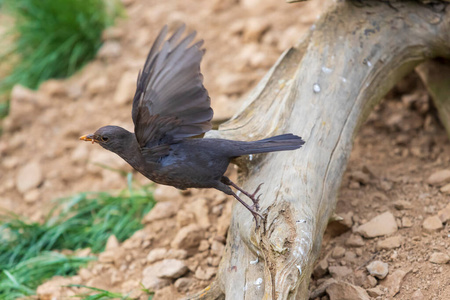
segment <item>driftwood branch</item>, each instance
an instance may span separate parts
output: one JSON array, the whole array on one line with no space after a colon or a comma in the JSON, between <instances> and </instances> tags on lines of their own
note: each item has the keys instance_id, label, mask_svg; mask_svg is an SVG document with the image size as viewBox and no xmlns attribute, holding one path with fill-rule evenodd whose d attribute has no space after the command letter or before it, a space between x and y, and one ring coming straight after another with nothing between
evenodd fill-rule
<instances>
[{"instance_id":1,"label":"driftwood branch","mask_svg":"<svg viewBox=\"0 0 450 300\"><path fill-rule=\"evenodd\" d=\"M253 140L278 134L291 132L302 136L306 141L304 148L294 151L283 152L244 158L240 161L243 171L239 183L247 190L253 190L262 181L261 211L268 219L256 232L253 218L242 205L235 204L226 247L216 280L212 285L193 298L202 299L307 299L310 274L321 247L322 235L335 208L337 192L351 151L353 138L358 128L372 109L397 81L419 64L427 59L439 56L450 57L450 8L445 5L429 5L413 2L390 4L385 1L340 1L319 20L299 45L286 51L248 98L242 110L232 120L221 126L219 131L209 133L209 137Z\"/></svg>"}]
</instances>

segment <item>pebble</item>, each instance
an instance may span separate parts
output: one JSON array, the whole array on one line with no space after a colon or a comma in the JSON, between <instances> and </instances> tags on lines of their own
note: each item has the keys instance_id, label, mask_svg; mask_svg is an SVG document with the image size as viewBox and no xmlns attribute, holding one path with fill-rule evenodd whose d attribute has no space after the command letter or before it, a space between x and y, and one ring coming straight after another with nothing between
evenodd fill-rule
<instances>
[{"instance_id":1,"label":"pebble","mask_svg":"<svg viewBox=\"0 0 450 300\"><path fill-rule=\"evenodd\" d=\"M343 257L345 255L345 251L346 251L343 247L337 246L333 249L333 250L331 254L331 257L336 259L339 258Z\"/></svg>"},{"instance_id":2,"label":"pebble","mask_svg":"<svg viewBox=\"0 0 450 300\"><path fill-rule=\"evenodd\" d=\"M443 228L443 225L440 218L436 215L437 216L431 216L426 218L423 223L423 229L428 232L434 232L439 230Z\"/></svg>"},{"instance_id":3,"label":"pebble","mask_svg":"<svg viewBox=\"0 0 450 300\"><path fill-rule=\"evenodd\" d=\"M270 27L270 23L269 23L267 18L264 17L256 18L257 17L248 19L243 30L243 41L246 42L259 42L261 39L263 35Z\"/></svg>"},{"instance_id":4,"label":"pebble","mask_svg":"<svg viewBox=\"0 0 450 300\"><path fill-rule=\"evenodd\" d=\"M164 185L158 185L156 189L154 191L153 196L156 202L171 201L171 200L180 199L181 195L179 190L173 187Z\"/></svg>"},{"instance_id":5,"label":"pebble","mask_svg":"<svg viewBox=\"0 0 450 300\"><path fill-rule=\"evenodd\" d=\"M326 290L330 300L369 300L370 298L366 291L362 288L345 282L336 282L331 284Z\"/></svg>"},{"instance_id":6,"label":"pebble","mask_svg":"<svg viewBox=\"0 0 450 300\"><path fill-rule=\"evenodd\" d=\"M203 239L204 233L203 229L199 226L195 224L191 224L180 229L176 235L171 243L171 247L177 249L187 249L198 248L201 240Z\"/></svg>"},{"instance_id":7,"label":"pebble","mask_svg":"<svg viewBox=\"0 0 450 300\"><path fill-rule=\"evenodd\" d=\"M403 217L402 220L402 227L405 228L409 228L413 226L413 224L411 218L407 217Z\"/></svg>"},{"instance_id":8,"label":"pebble","mask_svg":"<svg viewBox=\"0 0 450 300\"><path fill-rule=\"evenodd\" d=\"M120 56L122 51L122 47L120 43L116 41L112 40L111 40L104 42L100 49L99 49L96 56L102 59L107 59L116 58Z\"/></svg>"},{"instance_id":9,"label":"pebble","mask_svg":"<svg viewBox=\"0 0 450 300\"><path fill-rule=\"evenodd\" d=\"M403 240L401 236L395 236L387 238L384 240L380 240L377 242L377 246L376 246L378 250L388 250L398 248L401 246L402 240Z\"/></svg>"},{"instance_id":10,"label":"pebble","mask_svg":"<svg viewBox=\"0 0 450 300\"><path fill-rule=\"evenodd\" d=\"M36 188L42 183L43 179L40 163L36 162L30 162L25 165L21 167L16 177L16 186L19 192L24 193L34 188Z\"/></svg>"},{"instance_id":11,"label":"pebble","mask_svg":"<svg viewBox=\"0 0 450 300\"><path fill-rule=\"evenodd\" d=\"M324 280L315 290L311 292L309 299L316 299L316 298L324 296L327 288L332 284L334 284L338 282L333 278L329 278L325 280Z\"/></svg>"},{"instance_id":12,"label":"pebble","mask_svg":"<svg viewBox=\"0 0 450 300\"><path fill-rule=\"evenodd\" d=\"M190 204L187 208L195 215L196 223L202 227L205 228L209 228L211 225L209 218L209 210L207 202L208 202L207 199L203 198L199 198L190 203Z\"/></svg>"},{"instance_id":13,"label":"pebble","mask_svg":"<svg viewBox=\"0 0 450 300\"><path fill-rule=\"evenodd\" d=\"M24 198L25 202L29 203L33 203L37 201L39 199L40 193L38 189L33 189L25 193Z\"/></svg>"},{"instance_id":14,"label":"pebble","mask_svg":"<svg viewBox=\"0 0 450 300\"><path fill-rule=\"evenodd\" d=\"M118 84L117 85L113 99L116 104L122 105L131 103L133 99L136 87L137 74L136 76L135 72L132 72L128 71L130 72L125 72L120 79Z\"/></svg>"},{"instance_id":15,"label":"pebble","mask_svg":"<svg viewBox=\"0 0 450 300\"><path fill-rule=\"evenodd\" d=\"M147 289L154 290L152 291L158 290L162 288L171 284L172 280L165 278L158 277L158 267L154 265L152 265L145 268L142 273L142 278L141 282L143 286Z\"/></svg>"},{"instance_id":16,"label":"pebble","mask_svg":"<svg viewBox=\"0 0 450 300\"><path fill-rule=\"evenodd\" d=\"M156 204L144 218L143 221L144 225L145 224L158 220L166 219L171 217L175 215L177 213L178 209L177 205L175 203L171 202L157 202Z\"/></svg>"},{"instance_id":17,"label":"pebble","mask_svg":"<svg viewBox=\"0 0 450 300\"><path fill-rule=\"evenodd\" d=\"M347 239L345 243L346 246L353 247L361 247L365 245L364 241L361 236L353 234L347 238Z\"/></svg>"},{"instance_id":18,"label":"pebble","mask_svg":"<svg viewBox=\"0 0 450 300\"><path fill-rule=\"evenodd\" d=\"M90 94L92 95L99 94L105 91L108 87L109 82L106 76L102 76L95 78L88 82L86 86L86 91Z\"/></svg>"},{"instance_id":19,"label":"pebble","mask_svg":"<svg viewBox=\"0 0 450 300\"><path fill-rule=\"evenodd\" d=\"M115 235L110 235L108 239L105 247L105 251L109 250L113 250L118 248L120 244Z\"/></svg>"},{"instance_id":20,"label":"pebble","mask_svg":"<svg viewBox=\"0 0 450 300\"><path fill-rule=\"evenodd\" d=\"M417 290L412 294L411 299L412 300L424 300L425 298L422 292L420 291L422 290Z\"/></svg>"},{"instance_id":21,"label":"pebble","mask_svg":"<svg viewBox=\"0 0 450 300\"><path fill-rule=\"evenodd\" d=\"M148 263L152 263L163 259L167 256L167 249L163 248L155 248L150 251L147 256L146 259Z\"/></svg>"},{"instance_id":22,"label":"pebble","mask_svg":"<svg viewBox=\"0 0 450 300\"><path fill-rule=\"evenodd\" d=\"M440 264L446 264L448 263L450 259L449 255L448 255L444 253L439 252L435 252L430 256L429 260L431 263Z\"/></svg>"},{"instance_id":23,"label":"pebble","mask_svg":"<svg viewBox=\"0 0 450 300\"><path fill-rule=\"evenodd\" d=\"M383 291L378 287L373 287L375 288L371 288L366 290L369 296L375 298L379 297L383 295Z\"/></svg>"},{"instance_id":24,"label":"pebble","mask_svg":"<svg viewBox=\"0 0 450 300\"><path fill-rule=\"evenodd\" d=\"M373 238L379 236L388 235L393 233L398 230L397 224L395 218L391 212L387 211L387 212L377 216L366 223L360 226L356 230L356 232L367 238Z\"/></svg>"},{"instance_id":25,"label":"pebble","mask_svg":"<svg viewBox=\"0 0 450 300\"><path fill-rule=\"evenodd\" d=\"M412 205L411 202L404 200L398 200L393 203L394 207L398 210L408 210L412 209Z\"/></svg>"},{"instance_id":26,"label":"pebble","mask_svg":"<svg viewBox=\"0 0 450 300\"><path fill-rule=\"evenodd\" d=\"M318 279L323 277L328 271L328 260L325 258L324 258L317 263L313 270L313 275L315 279Z\"/></svg>"},{"instance_id":27,"label":"pebble","mask_svg":"<svg viewBox=\"0 0 450 300\"><path fill-rule=\"evenodd\" d=\"M189 291L190 288L193 284L193 279L191 278L183 277L178 279L177 279L174 284L175 288L181 293L185 293Z\"/></svg>"},{"instance_id":28,"label":"pebble","mask_svg":"<svg viewBox=\"0 0 450 300\"><path fill-rule=\"evenodd\" d=\"M366 185L369 183L370 179L370 178L369 174L365 173L361 171L355 171L350 174L350 178L362 184Z\"/></svg>"},{"instance_id":29,"label":"pebble","mask_svg":"<svg viewBox=\"0 0 450 300\"><path fill-rule=\"evenodd\" d=\"M165 259L159 262L158 262L153 265L156 269L156 273L159 278L164 278L175 279L180 277L185 274L188 270L187 266L186 265L182 260L174 259Z\"/></svg>"},{"instance_id":30,"label":"pebble","mask_svg":"<svg viewBox=\"0 0 450 300\"><path fill-rule=\"evenodd\" d=\"M349 267L343 266L330 266L328 269L332 277L336 279L341 279L353 273L353 272Z\"/></svg>"},{"instance_id":31,"label":"pebble","mask_svg":"<svg viewBox=\"0 0 450 300\"><path fill-rule=\"evenodd\" d=\"M217 270L217 268L213 267L208 267L202 268L204 267L199 267L195 272L195 277L201 280L209 280L216 274Z\"/></svg>"},{"instance_id":32,"label":"pebble","mask_svg":"<svg viewBox=\"0 0 450 300\"><path fill-rule=\"evenodd\" d=\"M447 184L443 186L440 188L440 192L444 194L450 194L450 183L448 184Z\"/></svg>"},{"instance_id":33,"label":"pebble","mask_svg":"<svg viewBox=\"0 0 450 300\"><path fill-rule=\"evenodd\" d=\"M438 216L442 223L447 223L450 219L450 202L447 206L438 212Z\"/></svg>"},{"instance_id":34,"label":"pebble","mask_svg":"<svg viewBox=\"0 0 450 300\"><path fill-rule=\"evenodd\" d=\"M403 279L407 273L408 272L406 272L402 270L397 270L390 274L386 277L386 278L381 281L380 280L380 285L385 287L388 288L388 295L391 297L395 296L400 290Z\"/></svg>"},{"instance_id":35,"label":"pebble","mask_svg":"<svg viewBox=\"0 0 450 300\"><path fill-rule=\"evenodd\" d=\"M372 275L378 278L379 279L384 279L387 275L389 271L388 266L388 264L381 261L374 261L367 265L366 267L370 275Z\"/></svg>"},{"instance_id":36,"label":"pebble","mask_svg":"<svg viewBox=\"0 0 450 300\"><path fill-rule=\"evenodd\" d=\"M450 170L439 170L430 175L426 181L429 184L435 186L439 186L444 185L448 183L450 183Z\"/></svg>"}]
</instances>

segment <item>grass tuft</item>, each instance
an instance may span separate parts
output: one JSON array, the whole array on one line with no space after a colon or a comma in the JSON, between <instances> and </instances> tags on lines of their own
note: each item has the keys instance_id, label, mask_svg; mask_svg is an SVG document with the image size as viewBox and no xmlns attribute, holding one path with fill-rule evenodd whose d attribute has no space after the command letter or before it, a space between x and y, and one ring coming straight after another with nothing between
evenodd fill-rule
<instances>
[{"instance_id":1,"label":"grass tuft","mask_svg":"<svg viewBox=\"0 0 450 300\"><path fill-rule=\"evenodd\" d=\"M50 78L63 78L71 75L94 57L102 42L101 37L102 31L108 26L112 25L115 18L124 12L119 0L66 0L62 1L48 0L0 0L2 11L10 15L15 19L9 34L15 38L13 46L5 49L5 45L1 47L3 51L0 61L15 65L12 73L0 82L0 94L9 91L14 84L20 84L33 89L37 88L40 83Z\"/></svg>"},{"instance_id":2,"label":"grass tuft","mask_svg":"<svg viewBox=\"0 0 450 300\"><path fill-rule=\"evenodd\" d=\"M12 288L17 293L23 293L23 296L31 295L35 288L45 279L57 275L71 275L83 264L92 258L68 256L58 253L49 251L66 249L73 250L85 248L89 248L96 253L103 250L110 235L114 234L119 241L123 241L129 237L137 230L142 228L141 220L155 204L149 189L145 188L135 191L131 189L131 178L129 177L129 189L123 191L115 196L105 192L97 193L81 193L70 198L66 198L58 201L54 209L48 215L44 223L28 222L15 215L0 215L0 271L0 299L16 299L14 298L4 298L11 293ZM29 272L23 271L30 268Z\"/></svg>"}]
</instances>

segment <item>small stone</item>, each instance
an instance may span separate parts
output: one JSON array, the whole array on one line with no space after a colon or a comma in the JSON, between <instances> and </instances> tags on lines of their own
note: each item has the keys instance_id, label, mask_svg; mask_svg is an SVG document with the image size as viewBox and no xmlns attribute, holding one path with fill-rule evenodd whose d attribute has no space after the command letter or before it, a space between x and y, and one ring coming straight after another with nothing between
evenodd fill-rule
<instances>
[{"instance_id":1,"label":"small stone","mask_svg":"<svg viewBox=\"0 0 450 300\"><path fill-rule=\"evenodd\" d=\"M377 249L380 250L388 250L398 248L401 246L402 241L402 237L400 236L394 236L392 237L387 238L384 240L379 240L377 243Z\"/></svg>"},{"instance_id":2,"label":"small stone","mask_svg":"<svg viewBox=\"0 0 450 300\"><path fill-rule=\"evenodd\" d=\"M366 185L369 183L370 179L370 178L369 174L365 173L361 171L355 171L350 174L350 178L362 184Z\"/></svg>"},{"instance_id":3,"label":"small stone","mask_svg":"<svg viewBox=\"0 0 450 300\"><path fill-rule=\"evenodd\" d=\"M218 256L222 256L222 254L224 250L225 246L222 243L215 240L211 242L211 254Z\"/></svg>"},{"instance_id":4,"label":"small stone","mask_svg":"<svg viewBox=\"0 0 450 300\"><path fill-rule=\"evenodd\" d=\"M104 42L100 49L99 49L96 56L102 59L110 59L119 57L121 54L122 48L120 43L116 41L112 40L111 40Z\"/></svg>"},{"instance_id":5,"label":"small stone","mask_svg":"<svg viewBox=\"0 0 450 300\"><path fill-rule=\"evenodd\" d=\"M450 258L447 254L439 252L435 252L430 256L429 260L431 263L440 264L446 264L449 262Z\"/></svg>"},{"instance_id":6,"label":"small stone","mask_svg":"<svg viewBox=\"0 0 450 300\"><path fill-rule=\"evenodd\" d=\"M208 267L204 268L202 267L198 267L195 273L195 277L201 280L209 280L216 274L217 270L217 269L213 267Z\"/></svg>"},{"instance_id":7,"label":"small stone","mask_svg":"<svg viewBox=\"0 0 450 300\"><path fill-rule=\"evenodd\" d=\"M190 288L193 284L193 279L191 278L182 277L182 278L177 279L174 284L175 288L181 293L185 293L189 291Z\"/></svg>"},{"instance_id":8,"label":"small stone","mask_svg":"<svg viewBox=\"0 0 450 300\"><path fill-rule=\"evenodd\" d=\"M330 285L326 290L330 300L369 300L370 298L367 293L363 288L344 282L337 282Z\"/></svg>"},{"instance_id":9,"label":"small stone","mask_svg":"<svg viewBox=\"0 0 450 300\"><path fill-rule=\"evenodd\" d=\"M384 279L387 275L389 271L388 268L388 264L381 261L374 261L367 265L366 267L369 273L370 274L378 278L379 279Z\"/></svg>"},{"instance_id":10,"label":"small stone","mask_svg":"<svg viewBox=\"0 0 450 300\"><path fill-rule=\"evenodd\" d=\"M326 289L332 284L334 284L338 282L333 278L328 278L319 285L316 289L311 292L309 299L315 299L324 296L325 294Z\"/></svg>"},{"instance_id":11,"label":"small stone","mask_svg":"<svg viewBox=\"0 0 450 300\"><path fill-rule=\"evenodd\" d=\"M338 279L338 280L343 278L353 273L353 272L349 267L343 266L329 266L328 268L329 272L333 278Z\"/></svg>"},{"instance_id":12,"label":"small stone","mask_svg":"<svg viewBox=\"0 0 450 300\"><path fill-rule=\"evenodd\" d=\"M208 201L204 198L200 198L190 203L189 208L189 209L195 216L195 218L197 222L197 224L204 228L209 228L211 225L209 218L209 210L207 202Z\"/></svg>"},{"instance_id":13,"label":"small stone","mask_svg":"<svg viewBox=\"0 0 450 300\"><path fill-rule=\"evenodd\" d=\"M313 275L316 280L322 278L328 271L328 262L326 258L324 258L317 263L313 270Z\"/></svg>"},{"instance_id":14,"label":"small stone","mask_svg":"<svg viewBox=\"0 0 450 300\"><path fill-rule=\"evenodd\" d=\"M158 262L153 265L155 267L157 276L160 278L164 278L175 279L180 277L185 274L188 270L187 266L186 265L183 261L175 259L165 259L162 261Z\"/></svg>"},{"instance_id":15,"label":"small stone","mask_svg":"<svg viewBox=\"0 0 450 300\"><path fill-rule=\"evenodd\" d=\"M333 250L331 254L331 257L336 259L339 258L343 257L345 255L345 251L346 251L343 247L337 246L333 249Z\"/></svg>"},{"instance_id":16,"label":"small stone","mask_svg":"<svg viewBox=\"0 0 450 300\"><path fill-rule=\"evenodd\" d=\"M409 228L413 226L413 224L411 218L407 217L403 217L402 220L402 227L407 228Z\"/></svg>"},{"instance_id":17,"label":"small stone","mask_svg":"<svg viewBox=\"0 0 450 300\"><path fill-rule=\"evenodd\" d=\"M365 243L361 236L353 234L347 238L347 239L345 243L346 246L351 247L361 247L365 245Z\"/></svg>"},{"instance_id":18,"label":"small stone","mask_svg":"<svg viewBox=\"0 0 450 300\"><path fill-rule=\"evenodd\" d=\"M387 211L387 212L377 216L366 223L360 226L356 230L356 232L367 238L373 238L379 236L388 235L393 233L398 230L397 224L395 218L391 212Z\"/></svg>"},{"instance_id":19,"label":"small stone","mask_svg":"<svg viewBox=\"0 0 450 300\"><path fill-rule=\"evenodd\" d=\"M436 172L435 172L429 176L427 180L425 181L429 184L435 186L439 186L444 185L448 183L450 183L450 170L440 170Z\"/></svg>"},{"instance_id":20,"label":"small stone","mask_svg":"<svg viewBox=\"0 0 450 300\"><path fill-rule=\"evenodd\" d=\"M167 253L168 251L164 248L154 248L156 249L152 249L148 254L146 258L147 262L151 264L152 263L163 259L167 257Z\"/></svg>"},{"instance_id":21,"label":"small stone","mask_svg":"<svg viewBox=\"0 0 450 300\"><path fill-rule=\"evenodd\" d=\"M438 212L438 216L440 219L442 223L447 223L450 219L450 202L447 206Z\"/></svg>"},{"instance_id":22,"label":"small stone","mask_svg":"<svg viewBox=\"0 0 450 300\"><path fill-rule=\"evenodd\" d=\"M110 251L105 251L99 254L99 259L98 257L99 262L104 263L113 263L116 257L116 254L114 250L108 250Z\"/></svg>"},{"instance_id":23,"label":"small stone","mask_svg":"<svg viewBox=\"0 0 450 300\"><path fill-rule=\"evenodd\" d=\"M29 203L33 203L36 202L39 198L40 193L38 189L34 189L25 193L24 198L25 202Z\"/></svg>"},{"instance_id":24,"label":"small stone","mask_svg":"<svg viewBox=\"0 0 450 300\"><path fill-rule=\"evenodd\" d=\"M403 279L407 273L408 272L406 272L402 270L397 270L395 271L384 279L380 281L380 285L385 287L388 288L388 295L391 297L395 296L400 290Z\"/></svg>"},{"instance_id":25,"label":"small stone","mask_svg":"<svg viewBox=\"0 0 450 300\"><path fill-rule=\"evenodd\" d=\"M39 163L35 162L30 162L20 168L16 178L16 186L20 193L24 193L34 188L36 188L42 183L43 179L41 168Z\"/></svg>"},{"instance_id":26,"label":"small stone","mask_svg":"<svg viewBox=\"0 0 450 300\"><path fill-rule=\"evenodd\" d=\"M437 216L432 216L426 218L423 223L423 229L428 232L433 232L438 231L443 228L443 225L440 218Z\"/></svg>"},{"instance_id":27,"label":"small stone","mask_svg":"<svg viewBox=\"0 0 450 300\"><path fill-rule=\"evenodd\" d=\"M145 224L158 220L166 219L171 217L175 215L176 214L178 210L177 205L174 204L176 203L170 202L157 202L156 204L144 218L143 221L144 225Z\"/></svg>"},{"instance_id":28,"label":"small stone","mask_svg":"<svg viewBox=\"0 0 450 300\"><path fill-rule=\"evenodd\" d=\"M157 269L154 265L150 265L152 266L147 267L143 270L141 283L145 288L150 290L153 291L157 290L169 285L172 281L169 279L165 278L161 278L157 276Z\"/></svg>"},{"instance_id":29,"label":"small stone","mask_svg":"<svg viewBox=\"0 0 450 300\"><path fill-rule=\"evenodd\" d=\"M393 203L394 207L398 210L408 210L412 209L412 205L411 202L404 200L398 200Z\"/></svg>"},{"instance_id":30,"label":"small stone","mask_svg":"<svg viewBox=\"0 0 450 300\"><path fill-rule=\"evenodd\" d=\"M176 235L171 243L171 248L182 249L190 249L197 248L201 240L203 239L204 233L203 229L199 226L195 224L191 224L180 229Z\"/></svg>"},{"instance_id":31,"label":"small stone","mask_svg":"<svg viewBox=\"0 0 450 300\"><path fill-rule=\"evenodd\" d=\"M198 250L200 252L201 252L205 251L209 249L210 245L207 240L202 240L200 243Z\"/></svg>"},{"instance_id":32,"label":"small stone","mask_svg":"<svg viewBox=\"0 0 450 300\"><path fill-rule=\"evenodd\" d=\"M256 18L252 18L248 19L245 25L243 32L243 41L246 42L259 42L261 39L263 34L270 28L270 24L267 19L262 17L258 18L254 17Z\"/></svg>"},{"instance_id":33,"label":"small stone","mask_svg":"<svg viewBox=\"0 0 450 300\"><path fill-rule=\"evenodd\" d=\"M158 185L156 189L154 191L153 196L156 202L172 201L180 199L181 195L179 190L173 187L169 186L162 185Z\"/></svg>"},{"instance_id":34,"label":"small stone","mask_svg":"<svg viewBox=\"0 0 450 300\"><path fill-rule=\"evenodd\" d=\"M39 86L39 91L48 95L52 97L57 96L62 96L66 95L67 91L64 80L48 80L44 82Z\"/></svg>"},{"instance_id":35,"label":"small stone","mask_svg":"<svg viewBox=\"0 0 450 300\"><path fill-rule=\"evenodd\" d=\"M412 300L424 300L425 298L422 292L420 291L422 290L417 290L412 294L411 299Z\"/></svg>"},{"instance_id":36,"label":"small stone","mask_svg":"<svg viewBox=\"0 0 450 300\"><path fill-rule=\"evenodd\" d=\"M105 251L117 249L118 248L120 244L115 235L110 235L108 239L105 247Z\"/></svg>"},{"instance_id":37,"label":"small stone","mask_svg":"<svg viewBox=\"0 0 450 300\"><path fill-rule=\"evenodd\" d=\"M371 288L366 290L369 296L375 298L379 297L383 295L383 291L379 288L377 287L373 287L375 288Z\"/></svg>"},{"instance_id":38,"label":"small stone","mask_svg":"<svg viewBox=\"0 0 450 300\"><path fill-rule=\"evenodd\" d=\"M106 76L102 76L95 78L87 83L86 87L86 91L91 94L93 95L102 93L103 92L108 88L108 80Z\"/></svg>"},{"instance_id":39,"label":"small stone","mask_svg":"<svg viewBox=\"0 0 450 300\"><path fill-rule=\"evenodd\" d=\"M116 40L122 38L124 34L125 33L123 28L117 27L109 27L105 29L102 34L102 40Z\"/></svg>"},{"instance_id":40,"label":"small stone","mask_svg":"<svg viewBox=\"0 0 450 300\"><path fill-rule=\"evenodd\" d=\"M440 188L440 192L444 194L450 194L450 183L448 184L447 184L443 186Z\"/></svg>"},{"instance_id":41,"label":"small stone","mask_svg":"<svg viewBox=\"0 0 450 300\"><path fill-rule=\"evenodd\" d=\"M135 72L127 72L122 75L117 85L113 99L115 103L122 105L126 104L131 103L134 96L134 94L136 87L136 82L137 78Z\"/></svg>"}]
</instances>

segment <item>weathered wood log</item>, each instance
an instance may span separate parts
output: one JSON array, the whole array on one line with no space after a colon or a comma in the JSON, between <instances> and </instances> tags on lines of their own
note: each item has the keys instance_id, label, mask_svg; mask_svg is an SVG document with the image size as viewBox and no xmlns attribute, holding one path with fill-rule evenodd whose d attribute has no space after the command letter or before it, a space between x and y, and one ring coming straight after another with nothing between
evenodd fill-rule
<instances>
[{"instance_id":1,"label":"weathered wood log","mask_svg":"<svg viewBox=\"0 0 450 300\"><path fill-rule=\"evenodd\" d=\"M390 4L385 1L338 1L313 27L307 36L295 47L286 51L246 100L242 110L231 120L221 126L219 131L211 132L207 137L216 137L252 140L289 132L302 136L307 141L303 149L244 158L240 163L244 171L240 177L240 185L250 192L262 181L261 212L267 219L256 231L253 218L242 205L235 204L226 247L215 283L192 298L201 299L307 299L311 270L320 250L323 233L336 206L336 197L357 130L372 109L397 81L426 59L439 56L450 57L450 7L445 5L427 5L416 2L405 2Z\"/></svg>"}]
</instances>

